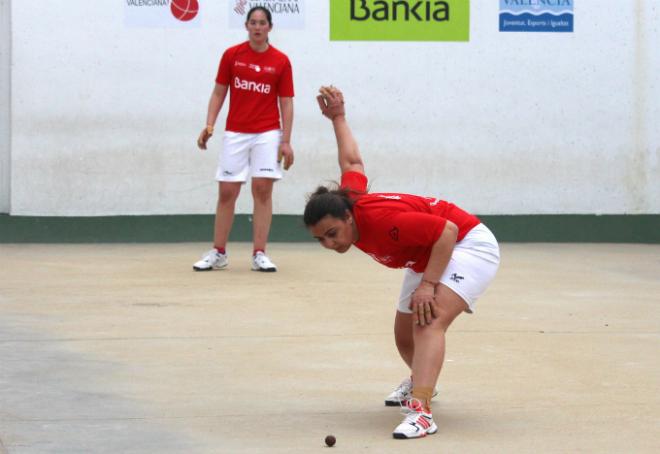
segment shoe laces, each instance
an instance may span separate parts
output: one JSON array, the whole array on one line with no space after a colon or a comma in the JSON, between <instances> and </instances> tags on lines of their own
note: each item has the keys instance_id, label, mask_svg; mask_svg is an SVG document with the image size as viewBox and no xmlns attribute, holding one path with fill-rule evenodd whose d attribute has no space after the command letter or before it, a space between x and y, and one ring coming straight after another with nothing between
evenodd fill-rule
<instances>
[{"instance_id":1,"label":"shoe laces","mask_svg":"<svg viewBox=\"0 0 660 454\"><path fill-rule=\"evenodd\" d=\"M401 409L401 413L406 415L404 422L415 422L420 414L424 412L424 408L422 402L416 398L412 398L407 400L400 404Z\"/></svg>"},{"instance_id":2,"label":"shoe laces","mask_svg":"<svg viewBox=\"0 0 660 454\"><path fill-rule=\"evenodd\" d=\"M213 258L217 256L221 256L223 254L220 254L216 249L212 249L203 254L202 258L204 259L208 259Z\"/></svg>"},{"instance_id":3,"label":"shoe laces","mask_svg":"<svg viewBox=\"0 0 660 454\"><path fill-rule=\"evenodd\" d=\"M264 253L258 252L254 257L254 261L259 265L263 267L270 267L274 266L273 264L268 257Z\"/></svg>"}]
</instances>

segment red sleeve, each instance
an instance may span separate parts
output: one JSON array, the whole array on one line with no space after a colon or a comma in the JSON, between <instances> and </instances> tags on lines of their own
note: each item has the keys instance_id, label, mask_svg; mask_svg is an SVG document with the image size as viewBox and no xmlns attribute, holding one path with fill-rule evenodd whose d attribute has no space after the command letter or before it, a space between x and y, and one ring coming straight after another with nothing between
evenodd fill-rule
<instances>
[{"instance_id":1,"label":"red sleeve","mask_svg":"<svg viewBox=\"0 0 660 454\"><path fill-rule=\"evenodd\" d=\"M222 85L230 85L231 81L231 73L232 59L228 56L229 49L224 52L219 65L218 71L215 82Z\"/></svg>"},{"instance_id":2,"label":"red sleeve","mask_svg":"<svg viewBox=\"0 0 660 454\"><path fill-rule=\"evenodd\" d=\"M286 62L279 80L278 87L278 97L293 97L294 95L293 79L292 72L292 68L289 60L286 57Z\"/></svg>"},{"instance_id":3,"label":"red sleeve","mask_svg":"<svg viewBox=\"0 0 660 454\"><path fill-rule=\"evenodd\" d=\"M350 196L355 197L362 195L367 193L367 185L368 181L367 177L363 174L359 172L351 171L343 173L341 179L340 188L347 189L351 192Z\"/></svg>"},{"instance_id":4,"label":"red sleeve","mask_svg":"<svg viewBox=\"0 0 660 454\"><path fill-rule=\"evenodd\" d=\"M416 247L420 246L425 247L432 246L438 239L441 235L445 227L447 220L444 218L433 214L417 212L404 212L393 215L387 224L390 226L390 236L398 245Z\"/></svg>"}]
</instances>

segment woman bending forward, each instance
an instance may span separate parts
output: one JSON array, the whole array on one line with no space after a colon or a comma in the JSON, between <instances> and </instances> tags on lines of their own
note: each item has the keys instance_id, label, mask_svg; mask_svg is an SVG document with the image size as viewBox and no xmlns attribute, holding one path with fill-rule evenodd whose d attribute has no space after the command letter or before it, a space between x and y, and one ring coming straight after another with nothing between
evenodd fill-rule
<instances>
[{"instance_id":1,"label":"woman bending forward","mask_svg":"<svg viewBox=\"0 0 660 454\"><path fill-rule=\"evenodd\" d=\"M343 95L336 87L321 87L317 98L322 113L332 121L337 142L341 182L339 188L334 189L321 186L310 196L303 215L306 226L323 247L343 253L354 245L388 268L406 268L394 324L396 345L401 357L410 370L410 374L385 401L386 405L402 405L408 414L394 430L394 438L416 438L435 433L438 429L432 417L431 402L444 359L445 347L445 334L453 320L463 312L473 313L476 301L484 292L494 277L499 265L499 247L494 235L478 218L453 204L437 198L397 193L369 193L363 162L345 116Z\"/></svg>"}]
</instances>

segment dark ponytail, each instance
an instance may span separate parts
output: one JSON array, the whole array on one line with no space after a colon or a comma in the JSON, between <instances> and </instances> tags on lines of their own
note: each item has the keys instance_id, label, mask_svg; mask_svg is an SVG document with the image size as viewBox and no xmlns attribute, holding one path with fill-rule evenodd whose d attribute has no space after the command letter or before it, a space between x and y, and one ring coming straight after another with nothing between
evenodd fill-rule
<instances>
[{"instance_id":1,"label":"dark ponytail","mask_svg":"<svg viewBox=\"0 0 660 454\"><path fill-rule=\"evenodd\" d=\"M327 215L339 219L346 219L346 210L352 212L353 201L349 196L349 190L339 188L333 189L323 186L319 186L309 197L304 212L304 222L307 228L315 225Z\"/></svg>"}]
</instances>

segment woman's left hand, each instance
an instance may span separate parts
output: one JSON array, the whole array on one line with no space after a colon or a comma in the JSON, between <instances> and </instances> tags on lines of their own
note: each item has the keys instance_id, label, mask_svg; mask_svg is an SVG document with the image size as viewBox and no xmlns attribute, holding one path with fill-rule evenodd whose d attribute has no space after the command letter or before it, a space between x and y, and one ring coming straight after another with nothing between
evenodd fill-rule
<instances>
[{"instance_id":1,"label":"woman's left hand","mask_svg":"<svg viewBox=\"0 0 660 454\"><path fill-rule=\"evenodd\" d=\"M412 311L413 319L414 324L422 326L430 325L436 317L433 308L435 297L435 287L422 281L411 297L411 303L410 307Z\"/></svg>"},{"instance_id":2,"label":"woman's left hand","mask_svg":"<svg viewBox=\"0 0 660 454\"><path fill-rule=\"evenodd\" d=\"M283 158L284 160L283 166L284 170L288 170L293 164L294 160L294 154L292 148L288 142L283 142L279 144L278 153L278 162L281 162Z\"/></svg>"}]
</instances>

